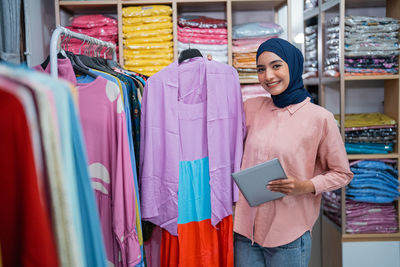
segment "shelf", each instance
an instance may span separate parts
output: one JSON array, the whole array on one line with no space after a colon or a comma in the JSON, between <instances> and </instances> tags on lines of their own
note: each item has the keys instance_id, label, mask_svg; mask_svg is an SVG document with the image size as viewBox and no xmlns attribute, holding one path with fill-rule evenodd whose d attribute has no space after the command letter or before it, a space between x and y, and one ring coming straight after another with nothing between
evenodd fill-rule
<instances>
[{"instance_id":1,"label":"shelf","mask_svg":"<svg viewBox=\"0 0 400 267\"><path fill-rule=\"evenodd\" d=\"M340 0L329 0L331 1L327 1L321 5L321 12L325 12L332 8L337 7L339 6L340 2ZM361 8L361 5L360 6Z\"/></svg>"},{"instance_id":2,"label":"shelf","mask_svg":"<svg viewBox=\"0 0 400 267\"><path fill-rule=\"evenodd\" d=\"M387 154L348 154L348 159L351 160L369 159L396 159L400 156L399 155L398 153L389 153Z\"/></svg>"},{"instance_id":3,"label":"shelf","mask_svg":"<svg viewBox=\"0 0 400 267\"><path fill-rule=\"evenodd\" d=\"M128 1L121 0L121 4L124 5L144 5L161 4L171 4L174 2L171 0L149 0L126 0Z\"/></svg>"},{"instance_id":4,"label":"shelf","mask_svg":"<svg viewBox=\"0 0 400 267\"><path fill-rule=\"evenodd\" d=\"M71 13L76 13L89 12L94 10L97 13L101 12L110 13L115 13L117 10L117 1L115 0L113 1L60 1L59 3L60 9L67 11ZM110 8L112 7L113 9Z\"/></svg>"},{"instance_id":5,"label":"shelf","mask_svg":"<svg viewBox=\"0 0 400 267\"><path fill-rule=\"evenodd\" d=\"M321 81L322 84L335 83L340 81L340 79L336 77L323 77L322 76Z\"/></svg>"},{"instance_id":6,"label":"shelf","mask_svg":"<svg viewBox=\"0 0 400 267\"><path fill-rule=\"evenodd\" d=\"M243 84L254 84L259 83L259 80L257 79L240 79L240 83Z\"/></svg>"},{"instance_id":7,"label":"shelf","mask_svg":"<svg viewBox=\"0 0 400 267\"><path fill-rule=\"evenodd\" d=\"M303 18L303 20L307 20L314 17L318 16L319 11L318 8L318 7L304 11Z\"/></svg>"},{"instance_id":8,"label":"shelf","mask_svg":"<svg viewBox=\"0 0 400 267\"><path fill-rule=\"evenodd\" d=\"M345 80L348 81L365 80L395 80L400 78L400 77L397 73L396 75L372 75L354 76L345 76Z\"/></svg>"},{"instance_id":9,"label":"shelf","mask_svg":"<svg viewBox=\"0 0 400 267\"><path fill-rule=\"evenodd\" d=\"M342 235L342 242L358 242L379 241L400 241L400 233L373 233L353 234L349 234L347 233Z\"/></svg>"},{"instance_id":10,"label":"shelf","mask_svg":"<svg viewBox=\"0 0 400 267\"><path fill-rule=\"evenodd\" d=\"M306 85L319 85L319 78L317 77L313 77L311 78L303 79L303 84Z\"/></svg>"},{"instance_id":11,"label":"shelf","mask_svg":"<svg viewBox=\"0 0 400 267\"><path fill-rule=\"evenodd\" d=\"M265 0L267 1L259 0L244 0L246 1L240 0L230 0L233 8L243 10L263 10L274 9L278 9L287 4L287 1L277 0Z\"/></svg>"},{"instance_id":12,"label":"shelf","mask_svg":"<svg viewBox=\"0 0 400 267\"><path fill-rule=\"evenodd\" d=\"M363 8L386 7L386 0L346 0L346 8L358 8L362 7Z\"/></svg>"}]
</instances>

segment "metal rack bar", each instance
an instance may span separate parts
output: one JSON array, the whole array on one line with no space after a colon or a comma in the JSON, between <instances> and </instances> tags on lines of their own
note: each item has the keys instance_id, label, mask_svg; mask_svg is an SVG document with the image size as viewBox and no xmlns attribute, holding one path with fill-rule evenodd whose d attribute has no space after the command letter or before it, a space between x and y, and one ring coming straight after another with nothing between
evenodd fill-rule
<instances>
[{"instance_id":1,"label":"metal rack bar","mask_svg":"<svg viewBox=\"0 0 400 267\"><path fill-rule=\"evenodd\" d=\"M103 41L99 39L95 38L82 34L71 31L61 26L57 26L52 35L50 43L50 52L51 76L55 78L59 77L58 76L57 55L57 50L59 39L62 34L84 41L87 43L96 44L94 45L105 47L112 49L113 53L113 60L117 61L116 51L116 47L113 43Z\"/></svg>"}]
</instances>

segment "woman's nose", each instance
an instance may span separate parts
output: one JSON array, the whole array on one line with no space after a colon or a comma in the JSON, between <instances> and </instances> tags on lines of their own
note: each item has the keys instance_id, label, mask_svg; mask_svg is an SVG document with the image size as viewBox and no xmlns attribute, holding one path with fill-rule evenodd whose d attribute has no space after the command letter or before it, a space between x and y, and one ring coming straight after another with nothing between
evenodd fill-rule
<instances>
[{"instance_id":1,"label":"woman's nose","mask_svg":"<svg viewBox=\"0 0 400 267\"><path fill-rule=\"evenodd\" d=\"M266 76L264 77L266 81L268 81L272 80L273 76L273 73L271 69L269 68L268 67L265 71L264 75Z\"/></svg>"}]
</instances>

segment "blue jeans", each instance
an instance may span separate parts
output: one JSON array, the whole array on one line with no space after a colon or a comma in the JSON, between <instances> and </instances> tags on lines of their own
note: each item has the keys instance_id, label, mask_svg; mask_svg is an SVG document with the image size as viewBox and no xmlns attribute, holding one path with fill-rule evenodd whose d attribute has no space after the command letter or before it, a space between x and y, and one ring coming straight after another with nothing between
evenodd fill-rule
<instances>
[{"instance_id":1,"label":"blue jeans","mask_svg":"<svg viewBox=\"0 0 400 267\"><path fill-rule=\"evenodd\" d=\"M237 233L234 234L234 266L237 267L308 267L311 251L311 239L310 232L308 231L291 243L277 247L270 248L262 247L256 243L252 244L251 240Z\"/></svg>"}]
</instances>

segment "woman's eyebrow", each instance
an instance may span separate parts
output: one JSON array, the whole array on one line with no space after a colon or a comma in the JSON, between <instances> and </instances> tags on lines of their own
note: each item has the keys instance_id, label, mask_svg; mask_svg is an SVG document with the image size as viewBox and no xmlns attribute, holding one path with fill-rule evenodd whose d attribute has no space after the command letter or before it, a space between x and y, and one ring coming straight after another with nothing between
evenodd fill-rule
<instances>
[{"instance_id":1,"label":"woman's eyebrow","mask_svg":"<svg viewBox=\"0 0 400 267\"><path fill-rule=\"evenodd\" d=\"M272 61L268 64L270 65L274 64L278 62L282 62L284 61L278 59L273 61Z\"/></svg>"}]
</instances>

